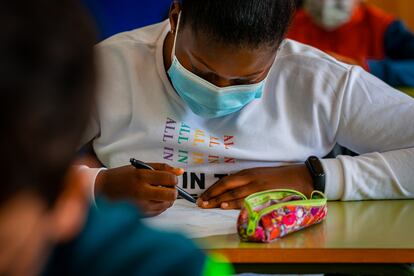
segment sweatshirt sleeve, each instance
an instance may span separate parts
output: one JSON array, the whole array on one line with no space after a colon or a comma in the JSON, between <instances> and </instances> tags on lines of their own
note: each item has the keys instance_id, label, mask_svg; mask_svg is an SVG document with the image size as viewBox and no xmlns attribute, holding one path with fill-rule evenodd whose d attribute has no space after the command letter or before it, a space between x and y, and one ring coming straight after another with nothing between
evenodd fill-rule
<instances>
[{"instance_id":1,"label":"sweatshirt sleeve","mask_svg":"<svg viewBox=\"0 0 414 276\"><path fill-rule=\"evenodd\" d=\"M81 139L81 143L80 143L79 147L82 151L82 147L89 143L90 142L100 134L100 129L98 120L96 115L93 114L90 119L85 131Z\"/></svg>"},{"instance_id":2,"label":"sweatshirt sleeve","mask_svg":"<svg viewBox=\"0 0 414 276\"><path fill-rule=\"evenodd\" d=\"M384 36L384 46L386 58L382 60L369 60L367 61L370 72L390 85L396 87L414 87L414 33L407 28L402 21L394 20L387 29Z\"/></svg>"},{"instance_id":3,"label":"sweatshirt sleeve","mask_svg":"<svg viewBox=\"0 0 414 276\"><path fill-rule=\"evenodd\" d=\"M360 154L358 157L340 156L335 159L326 159L322 161L327 176L326 191L328 198L332 200L392 199L407 198L414 198L414 172L412 168L414 163L414 99L390 87L378 79L358 67L352 67L349 72L346 84L339 95L340 120L336 136L338 143Z\"/></svg>"},{"instance_id":4,"label":"sweatshirt sleeve","mask_svg":"<svg viewBox=\"0 0 414 276\"><path fill-rule=\"evenodd\" d=\"M99 86L102 81L98 81L96 89L97 93L94 106L91 113L88 124L82 137L80 147L82 147L93 140L95 138L99 136L101 131L99 116L99 104L102 97L101 92L100 94L101 89ZM100 80L104 78L103 71L104 65L103 61L102 54L98 46L95 46L95 50L97 74L97 79Z\"/></svg>"}]
</instances>

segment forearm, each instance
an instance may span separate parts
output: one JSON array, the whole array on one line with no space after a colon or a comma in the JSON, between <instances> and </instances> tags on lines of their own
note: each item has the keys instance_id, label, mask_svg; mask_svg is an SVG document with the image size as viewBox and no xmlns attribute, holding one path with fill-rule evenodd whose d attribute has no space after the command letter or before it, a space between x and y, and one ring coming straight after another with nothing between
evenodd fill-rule
<instances>
[{"instance_id":1,"label":"forearm","mask_svg":"<svg viewBox=\"0 0 414 276\"><path fill-rule=\"evenodd\" d=\"M98 176L100 176L102 171L106 170L106 169L99 160L96 155L89 143L89 144L84 147L82 153L78 154L83 156L82 157L77 165L79 170L85 178L85 182L87 182L88 188L87 192L91 202L95 203L95 196L100 187L99 183L102 182L102 178Z\"/></svg>"},{"instance_id":2,"label":"forearm","mask_svg":"<svg viewBox=\"0 0 414 276\"><path fill-rule=\"evenodd\" d=\"M414 198L414 186L412 180L414 176L414 170L408 166L414 164L414 125L412 121L414 114L414 103L413 99L395 90L363 71L354 68L350 75L349 86L344 92L340 108L341 114L338 130L336 134L336 142L362 155L357 157L341 156L335 159L322 161L325 168L326 166L327 176L326 190L329 199L354 200L371 199Z\"/></svg>"},{"instance_id":3,"label":"forearm","mask_svg":"<svg viewBox=\"0 0 414 276\"><path fill-rule=\"evenodd\" d=\"M95 196L97 193L97 189L98 185L96 185L96 181L100 178L98 177L103 170L106 170L106 168L91 168L85 165L79 165L78 168L85 178L85 182L87 183L87 193L90 200L94 205L95 203Z\"/></svg>"},{"instance_id":4,"label":"forearm","mask_svg":"<svg viewBox=\"0 0 414 276\"><path fill-rule=\"evenodd\" d=\"M340 156L335 159L330 159L322 161L327 176L326 181L326 194L330 200L352 200L375 199L393 199L414 198L414 184L412 180L414 177L414 170L411 169L414 162L414 148L410 148L382 153L371 153L355 157L345 156Z\"/></svg>"}]
</instances>

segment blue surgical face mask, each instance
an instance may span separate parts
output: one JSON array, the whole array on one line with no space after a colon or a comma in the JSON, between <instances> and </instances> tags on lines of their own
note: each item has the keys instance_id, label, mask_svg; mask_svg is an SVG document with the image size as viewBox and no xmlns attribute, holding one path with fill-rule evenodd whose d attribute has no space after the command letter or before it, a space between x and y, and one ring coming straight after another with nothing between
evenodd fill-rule
<instances>
[{"instance_id":1,"label":"blue surgical face mask","mask_svg":"<svg viewBox=\"0 0 414 276\"><path fill-rule=\"evenodd\" d=\"M176 91L195 114L205 118L215 118L231 114L238 111L255 99L261 98L264 86L265 80L258 83L246 85L240 85L224 87L218 87L196 75L182 66L175 55L175 48L180 18L179 16L175 39L172 51L172 65L167 72Z\"/></svg>"}]
</instances>

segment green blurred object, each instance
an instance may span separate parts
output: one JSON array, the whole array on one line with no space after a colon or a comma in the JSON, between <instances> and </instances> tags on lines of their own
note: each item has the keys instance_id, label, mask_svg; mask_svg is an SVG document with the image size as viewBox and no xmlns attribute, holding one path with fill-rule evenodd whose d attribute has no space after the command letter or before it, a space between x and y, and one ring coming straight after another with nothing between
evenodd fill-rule
<instances>
[{"instance_id":1,"label":"green blurred object","mask_svg":"<svg viewBox=\"0 0 414 276\"><path fill-rule=\"evenodd\" d=\"M207 259L204 268L203 274L201 275L207 276L228 275L234 275L235 273L233 267L232 267L224 256L219 254L212 254L207 257Z\"/></svg>"},{"instance_id":2,"label":"green blurred object","mask_svg":"<svg viewBox=\"0 0 414 276\"><path fill-rule=\"evenodd\" d=\"M414 88L399 88L399 90L400 90L408 95L412 97L414 97Z\"/></svg>"}]
</instances>

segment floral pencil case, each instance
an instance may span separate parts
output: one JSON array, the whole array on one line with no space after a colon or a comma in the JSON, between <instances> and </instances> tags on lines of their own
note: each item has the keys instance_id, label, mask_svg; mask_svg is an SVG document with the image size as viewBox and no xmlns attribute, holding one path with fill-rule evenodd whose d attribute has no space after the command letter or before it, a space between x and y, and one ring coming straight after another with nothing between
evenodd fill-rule
<instances>
[{"instance_id":1,"label":"floral pencil case","mask_svg":"<svg viewBox=\"0 0 414 276\"><path fill-rule=\"evenodd\" d=\"M253 194L245 198L243 207L239 215L237 223L238 233L242 241L257 242L271 242L288 234L318 223L324 220L327 214L327 200L324 194L318 191L313 191L310 199L298 191L282 189L276 189Z\"/></svg>"}]
</instances>

